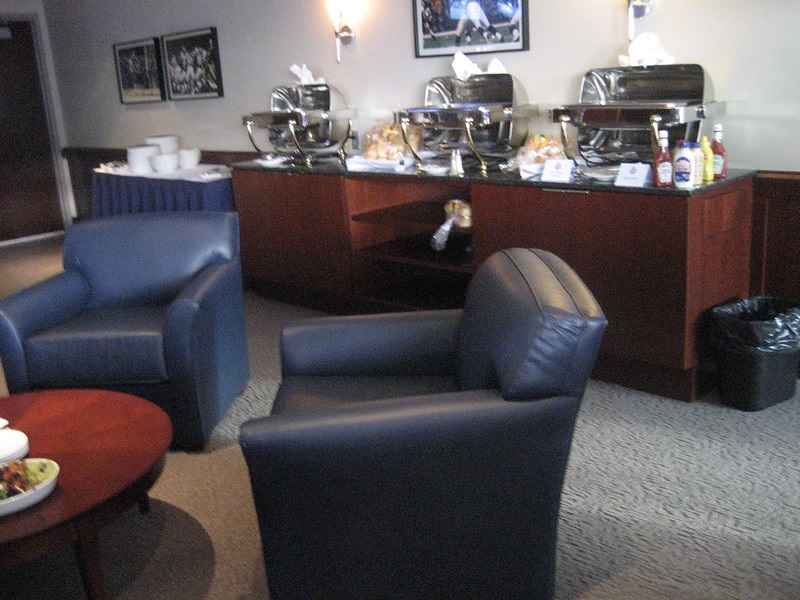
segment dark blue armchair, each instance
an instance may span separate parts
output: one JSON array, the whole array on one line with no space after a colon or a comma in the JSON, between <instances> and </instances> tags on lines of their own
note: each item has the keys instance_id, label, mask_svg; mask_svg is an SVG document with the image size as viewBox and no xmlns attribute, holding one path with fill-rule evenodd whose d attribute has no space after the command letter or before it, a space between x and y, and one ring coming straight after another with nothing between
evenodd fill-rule
<instances>
[{"instance_id":1,"label":"dark blue armchair","mask_svg":"<svg viewBox=\"0 0 800 600\"><path fill-rule=\"evenodd\" d=\"M557 522L563 481L578 410L607 321L589 290L568 265L552 254L538 250L510 249L491 256L472 277L464 309L309 319L284 325L282 336L282 381L271 416L243 424L241 444L249 469L262 540L270 595L275 600L407 599L420 600L552 599L554 590Z\"/></svg>"},{"instance_id":2,"label":"dark blue armchair","mask_svg":"<svg viewBox=\"0 0 800 600\"><path fill-rule=\"evenodd\" d=\"M149 399L163 408L172 420L174 432L173 448L201 450L214 426L248 382L249 374L239 242L238 214L231 212L171 212L123 215L80 222L68 229L64 241L64 272L0 301L0 354L11 393L50 388L98 388L120 390Z\"/></svg>"}]
</instances>

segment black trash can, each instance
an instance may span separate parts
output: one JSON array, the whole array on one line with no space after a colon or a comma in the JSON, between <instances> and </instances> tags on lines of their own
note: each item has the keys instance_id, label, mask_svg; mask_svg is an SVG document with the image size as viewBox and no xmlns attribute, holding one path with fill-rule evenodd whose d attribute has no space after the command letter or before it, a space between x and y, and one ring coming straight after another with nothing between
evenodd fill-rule
<instances>
[{"instance_id":1,"label":"black trash can","mask_svg":"<svg viewBox=\"0 0 800 600\"><path fill-rule=\"evenodd\" d=\"M716 384L723 402L735 408L746 411L758 411L792 398L795 393L800 362L800 303L780 298L760 296L714 307L710 311L706 322L708 339L706 347L713 353L716 376Z\"/></svg>"}]
</instances>

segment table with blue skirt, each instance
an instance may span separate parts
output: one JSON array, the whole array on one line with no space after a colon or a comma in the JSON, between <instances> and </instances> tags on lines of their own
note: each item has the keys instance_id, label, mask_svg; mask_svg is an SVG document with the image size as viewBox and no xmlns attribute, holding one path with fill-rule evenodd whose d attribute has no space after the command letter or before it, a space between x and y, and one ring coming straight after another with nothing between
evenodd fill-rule
<instances>
[{"instance_id":1,"label":"table with blue skirt","mask_svg":"<svg viewBox=\"0 0 800 600\"><path fill-rule=\"evenodd\" d=\"M200 165L192 169L186 169L167 174L137 175L107 172L97 168L93 173L92 200L92 217L129 213L163 211L233 211L233 196L232 183L228 168L217 165Z\"/></svg>"}]
</instances>

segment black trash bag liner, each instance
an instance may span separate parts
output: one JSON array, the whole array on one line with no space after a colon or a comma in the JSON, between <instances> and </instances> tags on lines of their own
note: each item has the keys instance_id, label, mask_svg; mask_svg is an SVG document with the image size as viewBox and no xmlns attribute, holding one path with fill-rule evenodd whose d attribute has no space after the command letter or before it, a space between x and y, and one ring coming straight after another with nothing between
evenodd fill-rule
<instances>
[{"instance_id":1,"label":"black trash bag liner","mask_svg":"<svg viewBox=\"0 0 800 600\"><path fill-rule=\"evenodd\" d=\"M800 302L775 297L759 296L711 308L709 327L710 341L719 348L728 348L734 350L745 350L749 348L779 351L800 349Z\"/></svg>"}]
</instances>

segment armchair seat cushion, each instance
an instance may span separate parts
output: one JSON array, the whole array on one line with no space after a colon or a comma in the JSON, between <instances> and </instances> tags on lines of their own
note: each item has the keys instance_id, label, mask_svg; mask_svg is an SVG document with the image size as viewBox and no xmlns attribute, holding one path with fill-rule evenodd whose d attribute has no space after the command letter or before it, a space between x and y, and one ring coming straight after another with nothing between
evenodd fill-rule
<instances>
[{"instance_id":1,"label":"armchair seat cushion","mask_svg":"<svg viewBox=\"0 0 800 600\"><path fill-rule=\"evenodd\" d=\"M279 414L352 404L354 402L376 400L452 392L458 390L455 377L451 375L437 376L433 375L421 376L397 375L369 376L326 376L294 375L284 377L273 405L272 414Z\"/></svg>"},{"instance_id":2,"label":"armchair seat cushion","mask_svg":"<svg viewBox=\"0 0 800 600\"><path fill-rule=\"evenodd\" d=\"M148 306L105 308L85 311L58 325L28 338L25 343L31 381L36 387L49 387L84 384L94 386L167 381L168 375L165 360L163 332L166 312L165 305L146 305Z\"/></svg>"}]
</instances>

